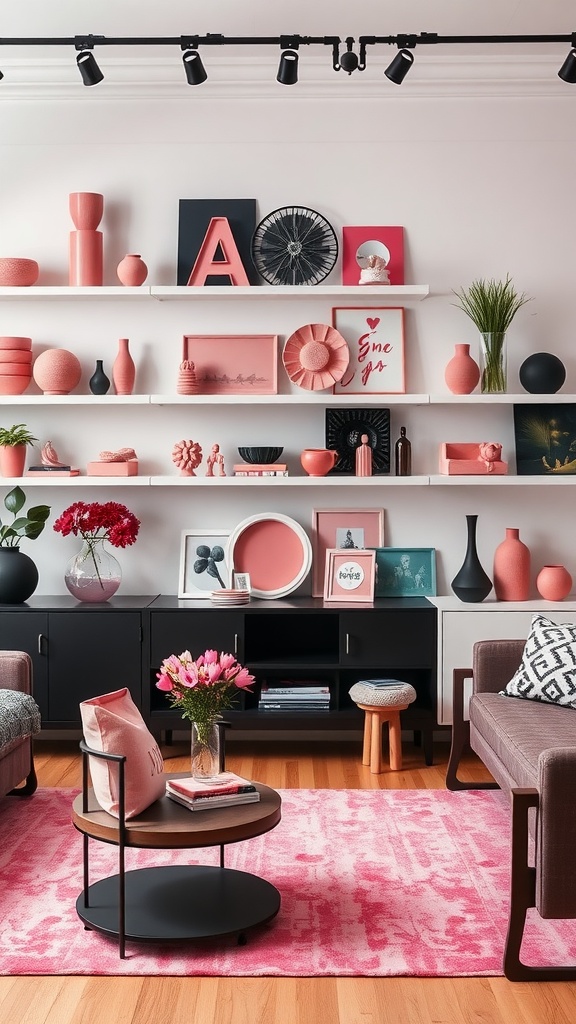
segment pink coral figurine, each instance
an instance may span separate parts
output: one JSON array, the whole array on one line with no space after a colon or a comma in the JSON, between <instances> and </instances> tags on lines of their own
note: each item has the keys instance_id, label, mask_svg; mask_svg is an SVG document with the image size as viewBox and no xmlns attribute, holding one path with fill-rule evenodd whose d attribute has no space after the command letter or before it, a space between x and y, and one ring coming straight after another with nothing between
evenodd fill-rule
<instances>
[{"instance_id":1,"label":"pink coral figurine","mask_svg":"<svg viewBox=\"0 0 576 1024\"><path fill-rule=\"evenodd\" d=\"M202 459L202 448L198 443L191 440L182 440L174 445L172 452L172 460L180 470L180 475L185 476L196 476L194 470L198 467Z\"/></svg>"},{"instance_id":2,"label":"pink coral figurine","mask_svg":"<svg viewBox=\"0 0 576 1024\"><path fill-rule=\"evenodd\" d=\"M492 443L484 442L479 444L479 453L478 457L479 461L483 461L486 467L488 473L493 472L493 463L501 460L502 445L498 443Z\"/></svg>"}]
</instances>

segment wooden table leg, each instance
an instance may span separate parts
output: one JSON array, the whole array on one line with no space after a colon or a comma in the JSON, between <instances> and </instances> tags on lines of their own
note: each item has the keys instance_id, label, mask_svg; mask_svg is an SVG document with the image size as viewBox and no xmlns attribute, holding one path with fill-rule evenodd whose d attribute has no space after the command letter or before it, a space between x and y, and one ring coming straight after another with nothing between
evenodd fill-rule
<instances>
[{"instance_id":1,"label":"wooden table leg","mask_svg":"<svg viewBox=\"0 0 576 1024\"><path fill-rule=\"evenodd\" d=\"M371 710L365 714L370 715L371 723L371 738L370 769L371 773L379 775L382 771L382 716L379 710Z\"/></svg>"},{"instance_id":2,"label":"wooden table leg","mask_svg":"<svg viewBox=\"0 0 576 1024\"><path fill-rule=\"evenodd\" d=\"M371 715L369 711L365 710L364 730L363 739L363 745L362 764L366 766L370 764L371 738Z\"/></svg>"},{"instance_id":3,"label":"wooden table leg","mask_svg":"<svg viewBox=\"0 0 576 1024\"><path fill-rule=\"evenodd\" d=\"M402 766L402 752L401 735L400 716L398 711L390 711L389 716L389 748L390 768L395 771L401 770Z\"/></svg>"}]
</instances>

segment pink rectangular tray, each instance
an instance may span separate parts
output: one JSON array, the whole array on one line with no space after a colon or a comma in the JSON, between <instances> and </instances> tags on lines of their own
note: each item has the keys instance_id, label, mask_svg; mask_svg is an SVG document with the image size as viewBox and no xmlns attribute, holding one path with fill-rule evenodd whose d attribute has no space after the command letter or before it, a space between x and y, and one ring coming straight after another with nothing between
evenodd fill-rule
<instances>
[{"instance_id":1,"label":"pink rectangular tray","mask_svg":"<svg viewBox=\"0 0 576 1024\"><path fill-rule=\"evenodd\" d=\"M441 474L452 475L506 475L509 465L503 461L494 461L487 466L479 457L479 443L441 443L440 450L439 470Z\"/></svg>"}]
</instances>

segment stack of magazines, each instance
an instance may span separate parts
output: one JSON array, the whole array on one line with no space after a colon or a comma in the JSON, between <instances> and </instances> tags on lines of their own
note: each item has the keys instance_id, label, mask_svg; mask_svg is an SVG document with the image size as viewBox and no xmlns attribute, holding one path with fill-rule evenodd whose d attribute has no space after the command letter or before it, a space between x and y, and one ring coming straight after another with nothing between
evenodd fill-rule
<instances>
[{"instance_id":1,"label":"stack of magazines","mask_svg":"<svg viewBox=\"0 0 576 1024\"><path fill-rule=\"evenodd\" d=\"M271 686L263 683L258 706L259 710L270 712L292 712L329 711L330 693L329 686L321 684L287 683Z\"/></svg>"},{"instance_id":2,"label":"stack of magazines","mask_svg":"<svg viewBox=\"0 0 576 1024\"><path fill-rule=\"evenodd\" d=\"M168 797L193 811L257 802L260 800L260 795L254 783L232 772L223 772L217 777L217 781L203 782L191 777L167 780L166 785L166 792Z\"/></svg>"}]
</instances>

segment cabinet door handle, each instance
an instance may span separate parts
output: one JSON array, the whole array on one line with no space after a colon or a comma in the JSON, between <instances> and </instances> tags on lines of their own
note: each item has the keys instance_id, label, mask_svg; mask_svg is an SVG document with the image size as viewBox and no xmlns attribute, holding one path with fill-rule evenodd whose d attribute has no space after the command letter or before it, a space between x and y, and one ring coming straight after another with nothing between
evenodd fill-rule
<instances>
[{"instance_id":1,"label":"cabinet door handle","mask_svg":"<svg viewBox=\"0 0 576 1024\"><path fill-rule=\"evenodd\" d=\"M45 642L47 639L42 633L38 633L38 654L43 655L45 651Z\"/></svg>"},{"instance_id":2,"label":"cabinet door handle","mask_svg":"<svg viewBox=\"0 0 576 1024\"><path fill-rule=\"evenodd\" d=\"M236 632L234 635L234 655L237 656L238 654L238 635Z\"/></svg>"},{"instance_id":3,"label":"cabinet door handle","mask_svg":"<svg viewBox=\"0 0 576 1024\"><path fill-rule=\"evenodd\" d=\"M346 655L350 655L350 635L347 631L345 639L345 651Z\"/></svg>"}]
</instances>

